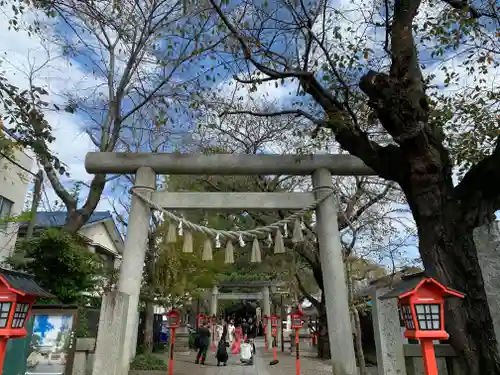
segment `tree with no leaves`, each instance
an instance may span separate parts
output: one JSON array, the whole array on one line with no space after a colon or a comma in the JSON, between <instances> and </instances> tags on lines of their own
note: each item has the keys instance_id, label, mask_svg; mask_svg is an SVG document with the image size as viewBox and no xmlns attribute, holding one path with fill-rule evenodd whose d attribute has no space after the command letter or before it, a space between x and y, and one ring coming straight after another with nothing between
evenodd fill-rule
<instances>
[{"instance_id":1,"label":"tree with no leaves","mask_svg":"<svg viewBox=\"0 0 500 375\"><path fill-rule=\"evenodd\" d=\"M196 63L209 56L213 50L222 41L213 30L214 25L200 15L201 9L185 12L183 1L167 0L137 1L132 0L112 1L75 0L71 1L36 1L32 5L44 11L55 20L54 25L45 26L46 19L38 22L35 37L39 37L45 46L49 46L46 61L30 61L30 71L25 73L28 79L29 89L20 93L16 87L6 87L12 95L6 116L13 132L24 146L32 148L57 196L65 205L68 215L64 229L74 233L85 224L99 202L108 178L103 174L96 174L88 185L88 191L81 207L64 185L60 176L67 173L64 162L53 155L50 145L54 140L51 125L43 114L47 111L64 111L78 115L85 119L82 127L97 150L103 152L115 151L122 146L121 137L130 138L137 130L137 119L149 114L149 124L156 118L154 126L158 128L173 123L173 114L183 110L183 106L189 99L189 87L195 85L199 76L204 77L214 66L204 68ZM83 65L88 74L82 87L69 88L67 93L49 93L47 89L37 86L37 78L49 66L54 63L54 59L67 61L69 65L75 61ZM0 4L17 6L16 16L22 7L25 12L28 6L23 1L11 0ZM65 96L63 102L54 102L56 94ZM0 94L5 85L0 76Z\"/></svg>"},{"instance_id":2,"label":"tree with no leaves","mask_svg":"<svg viewBox=\"0 0 500 375\"><path fill-rule=\"evenodd\" d=\"M236 5L209 0L238 47L241 65L235 68L237 81L255 86L263 82L298 84L298 92L301 96L294 105L272 112L249 113L258 116L277 116L294 114L309 119L316 127L315 133L325 133L335 138L341 148L360 158L382 178L397 183L405 195L418 229L420 254L427 273L466 293L467 299L449 302L447 312L447 328L451 335L451 343L462 357L470 375L500 374L500 360L490 312L473 236L474 229L495 219L494 212L500 208L500 187L490 182L500 178L500 140L497 133L479 158L475 160L458 184L453 183L453 169L461 166L448 142L454 135L445 131L450 119L443 115L443 107L431 89L431 77L426 76L419 54L427 42L441 43L442 30L456 29L447 20L440 19L425 6L442 5L447 14L457 14L486 35L492 36L490 24L498 19L498 9L486 3L477 8L465 1L441 1L406 0L361 2L368 10L359 20L345 27L349 14L326 1L309 2L281 0L255 5L244 1ZM419 34L419 25L427 21L426 16L436 24L433 36ZM455 45L461 46L463 28L457 26ZM470 131L455 121L454 133ZM340 32L343 27L350 33L348 38ZM469 115L469 125L479 119ZM234 22L233 12L237 12L238 23ZM467 39L475 37L469 29Z\"/></svg>"},{"instance_id":3,"label":"tree with no leaves","mask_svg":"<svg viewBox=\"0 0 500 375\"><path fill-rule=\"evenodd\" d=\"M258 117L234 112L276 111L279 103L267 98L254 97L237 85L223 96L213 93L203 101L206 103L198 128L200 144L220 145L220 152L256 154L262 152L285 153L296 152L313 153L320 149L335 149L335 145L328 140L310 140L302 134L307 128L304 119L298 118L292 114L278 117ZM341 211L338 220L344 246L344 253L347 261L355 254L360 257L370 257L376 260L394 260L394 248L400 248L409 243L409 237L414 236L414 224L408 216L409 212L401 207L404 202L401 193L394 184L375 177L337 177L334 181ZM313 297L314 292L324 290L323 280L318 245L311 218L307 217L304 221L304 242L294 244L290 237L285 239L285 244L290 250L285 261L288 265L287 272L291 272L290 282L298 293L306 297L317 309L320 323L319 331L318 354L319 358L329 358L330 354L324 294L319 298ZM301 176L277 176L273 177L253 176L224 177L214 176L194 177L207 191L234 192L255 191L266 192L310 190L310 180ZM257 227L281 220L291 213L284 212L247 212ZM282 256L272 257L272 245L265 262L276 269ZM214 110L224 110L226 114L219 122L214 115ZM297 257L288 256L292 253L296 253ZM310 279L314 280L312 287Z\"/></svg>"}]
</instances>

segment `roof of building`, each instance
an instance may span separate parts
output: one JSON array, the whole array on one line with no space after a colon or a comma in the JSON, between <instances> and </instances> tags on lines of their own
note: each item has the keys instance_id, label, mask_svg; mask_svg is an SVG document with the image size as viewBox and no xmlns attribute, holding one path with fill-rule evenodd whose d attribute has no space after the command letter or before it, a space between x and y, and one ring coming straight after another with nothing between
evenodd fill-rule
<instances>
[{"instance_id":1,"label":"roof of building","mask_svg":"<svg viewBox=\"0 0 500 375\"><path fill-rule=\"evenodd\" d=\"M123 252L123 239L110 212L108 211L94 211L87 222L85 223L84 227L100 223L103 223L117 248L119 254ZM56 228L64 226L67 218L67 211L54 211L50 212L44 211L38 211L35 219L36 222L35 228ZM21 224L21 229L25 229L29 223L25 222ZM111 252L111 249L107 250Z\"/></svg>"},{"instance_id":2,"label":"roof of building","mask_svg":"<svg viewBox=\"0 0 500 375\"><path fill-rule=\"evenodd\" d=\"M35 226L40 228L61 227L65 224L67 217L67 211L58 211L50 212L38 211L35 218L36 222ZM111 213L108 211L95 211L90 217L86 224L87 225L96 223L105 220L109 219L113 220ZM23 225L27 225L27 223L23 223Z\"/></svg>"},{"instance_id":3,"label":"roof of building","mask_svg":"<svg viewBox=\"0 0 500 375\"><path fill-rule=\"evenodd\" d=\"M18 271L11 270L0 268L0 276L7 285L6 286L12 291L18 294L25 294L32 295L38 297L54 298L54 295L46 291L39 286L34 279L34 276L30 274Z\"/></svg>"}]
</instances>

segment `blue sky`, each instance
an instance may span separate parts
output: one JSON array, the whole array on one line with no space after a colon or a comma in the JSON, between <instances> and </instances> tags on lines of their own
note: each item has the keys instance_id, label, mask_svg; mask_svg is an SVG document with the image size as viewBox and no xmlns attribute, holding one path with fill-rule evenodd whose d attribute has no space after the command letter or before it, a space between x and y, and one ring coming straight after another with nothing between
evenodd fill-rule
<instances>
[{"instance_id":1,"label":"blue sky","mask_svg":"<svg viewBox=\"0 0 500 375\"><path fill-rule=\"evenodd\" d=\"M93 104L99 101L106 103L106 87L103 75L95 73L95 59L102 59L102 54L89 53L88 49L81 47L76 49L76 54L69 57L59 57L61 50L57 45L40 43L36 36L28 36L25 32L6 31L8 14L2 14L0 20L5 38L0 39L0 52L5 53L6 59L2 66L11 82L25 88L27 81L26 72L32 67L38 68L47 61L48 51L51 59L38 73L36 79L38 84L48 87L52 95L50 100L59 104L64 104L68 95L91 96ZM73 181L89 181L90 177L84 170L83 162L86 152L96 149L83 129L92 125L91 117L101 117L101 113L95 109L85 113L48 112L47 117L53 127L56 138L53 149L68 166L71 177L64 183L69 184ZM199 82L203 89L213 88L220 93L229 92L232 73L218 66L222 57L228 61L232 58L226 54L213 59L208 57L185 65L183 71L178 71L175 75L176 82L185 81L197 75L206 76L202 71L216 66L214 72L209 74L210 79L203 78ZM375 41L380 41L383 36L380 30L357 28L366 11L361 0L354 1L336 0L336 5L350 16L337 22L344 37L343 41L337 42L331 41L341 50L346 40L369 37ZM169 131L174 134L167 144L165 150L173 150L182 140L182 135L188 133L196 124L192 117L193 111L186 111L173 103L166 111L168 117L174 121L169 126ZM240 89L241 95L266 96L275 100L285 107L297 100L295 96L295 84L287 84L276 88L273 84L260 86L257 92L252 94ZM110 200L123 195L126 186L122 184L121 189L113 189L114 184L109 184L98 209L110 209ZM437 68L439 63L431 59L427 51L421 50L421 57L427 64L427 71L437 74L436 82L442 81L442 74ZM65 35L68 40L74 43L75 39L67 25L51 20L52 33ZM143 111L141 121L148 127L160 106L157 105ZM369 45L375 52L365 64L373 64L378 57L377 52L381 50L380 44ZM172 91L182 94L193 92L194 86L183 87L178 83ZM165 42L151 55L157 57L170 50ZM404 248L414 252L414 237ZM45 186L50 200L54 200L55 196L48 185ZM125 138L135 136L131 130L124 130L122 134ZM447 64L456 68L461 61L451 59ZM276 52L283 52L284 38L276 47ZM158 71L153 63L144 68L150 72ZM131 106L130 101L125 101L123 107L124 112ZM363 65L362 70L355 73L360 76L367 67ZM307 103L308 98L299 98L303 103ZM296 42L287 40L292 48ZM280 15L285 19L284 11L280 9ZM144 143L138 147L144 151ZM356 27L351 31L346 31L350 27ZM473 79L465 76L464 80ZM96 97L95 93L103 95Z\"/></svg>"}]
</instances>

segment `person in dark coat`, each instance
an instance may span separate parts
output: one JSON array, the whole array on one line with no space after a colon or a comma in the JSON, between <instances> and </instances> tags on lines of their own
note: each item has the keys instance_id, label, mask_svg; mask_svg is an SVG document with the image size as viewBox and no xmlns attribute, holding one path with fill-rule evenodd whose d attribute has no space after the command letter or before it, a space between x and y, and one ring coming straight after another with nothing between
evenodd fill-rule
<instances>
[{"instance_id":1,"label":"person in dark coat","mask_svg":"<svg viewBox=\"0 0 500 375\"><path fill-rule=\"evenodd\" d=\"M225 367L227 363L229 356L227 350L228 346L229 348L229 343L226 341L224 335L219 342L218 345L216 354L217 362L217 366L221 366L220 365L222 362Z\"/></svg>"},{"instance_id":2,"label":"person in dark coat","mask_svg":"<svg viewBox=\"0 0 500 375\"><path fill-rule=\"evenodd\" d=\"M195 363L199 364L201 360L201 364L204 365L205 363L208 348L210 344L210 330L207 325L203 325L205 326L200 327L198 333L198 338L197 342L198 346L198 351Z\"/></svg>"}]
</instances>

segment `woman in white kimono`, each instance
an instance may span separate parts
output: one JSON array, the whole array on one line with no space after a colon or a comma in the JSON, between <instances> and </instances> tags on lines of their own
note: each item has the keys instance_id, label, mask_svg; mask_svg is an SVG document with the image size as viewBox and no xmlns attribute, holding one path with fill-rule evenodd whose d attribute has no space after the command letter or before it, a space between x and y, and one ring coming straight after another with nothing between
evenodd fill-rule
<instances>
[{"instance_id":1,"label":"woman in white kimono","mask_svg":"<svg viewBox=\"0 0 500 375\"><path fill-rule=\"evenodd\" d=\"M228 325L228 334L227 341L231 344L232 344L235 338L235 327L234 322L235 321L231 320Z\"/></svg>"},{"instance_id":2,"label":"woman in white kimono","mask_svg":"<svg viewBox=\"0 0 500 375\"><path fill-rule=\"evenodd\" d=\"M224 330L223 324L219 324L221 323L217 324L215 333L216 335L215 339L216 343L219 343L222 337L223 333L223 328Z\"/></svg>"}]
</instances>

